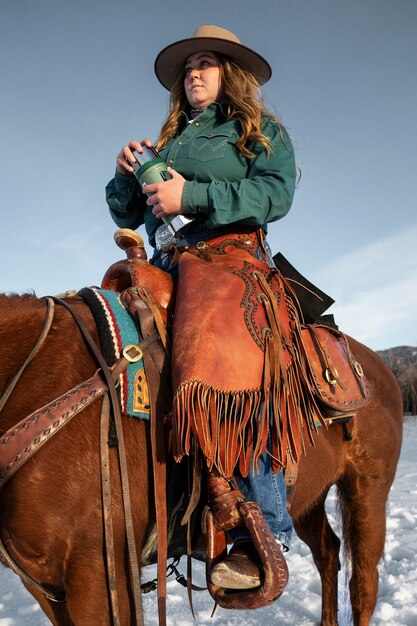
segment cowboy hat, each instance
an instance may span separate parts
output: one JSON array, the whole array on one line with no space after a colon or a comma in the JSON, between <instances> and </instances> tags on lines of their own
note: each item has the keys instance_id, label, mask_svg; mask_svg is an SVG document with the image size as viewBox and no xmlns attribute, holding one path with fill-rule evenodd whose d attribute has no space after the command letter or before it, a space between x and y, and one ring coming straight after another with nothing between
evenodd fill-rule
<instances>
[{"instance_id":1,"label":"cowboy hat","mask_svg":"<svg viewBox=\"0 0 417 626\"><path fill-rule=\"evenodd\" d=\"M183 70L186 61L189 56L197 52L208 51L222 54L236 61L252 73L260 84L264 84L270 79L272 72L270 65L263 57L251 49L243 45L235 35L227 29L213 25L201 25L196 30L193 37L178 41L164 48L158 55L155 61L155 72L158 79L165 88L171 90L178 77Z\"/></svg>"}]
</instances>

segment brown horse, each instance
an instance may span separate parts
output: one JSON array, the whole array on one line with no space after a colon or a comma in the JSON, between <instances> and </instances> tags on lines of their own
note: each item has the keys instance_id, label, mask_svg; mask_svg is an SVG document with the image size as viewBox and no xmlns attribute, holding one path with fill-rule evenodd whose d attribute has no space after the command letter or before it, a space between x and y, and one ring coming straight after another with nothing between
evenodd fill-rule
<instances>
[{"instance_id":1,"label":"brown horse","mask_svg":"<svg viewBox=\"0 0 417 626\"><path fill-rule=\"evenodd\" d=\"M100 403L95 402L71 421L21 468L0 493L0 536L13 559L30 575L52 591L65 593L65 603L53 603L39 592L28 587L55 626L105 626L111 624L108 587L103 556L103 526L100 499L99 425ZM377 566L384 549L387 496L394 477L401 446L402 426L402 405L399 390L393 375L377 355L352 339L351 348L366 373L374 393L372 403L360 411L350 428L352 440L348 441L340 424L319 431L315 446L300 463L299 474L291 511L297 533L310 547L322 581L322 626L337 625L337 583L340 541L329 526L324 505L327 493L333 484L337 485L342 505L345 544L351 557L350 590L354 625L368 626L375 607L378 584ZM45 344L26 370L0 414L0 435L27 415L92 375L97 367L70 314L62 307L57 307L53 324ZM29 354L44 325L46 302L31 295L0 297L0 396ZM153 515L148 423L127 418L124 423L128 465L132 482L132 499L135 533L139 552L143 544L149 520ZM122 511L120 481L113 461L115 553L124 556L116 562L121 621L124 626L134 624L133 600L130 585ZM79 297L69 297L71 303L98 343L97 332L90 311Z\"/></svg>"}]
</instances>

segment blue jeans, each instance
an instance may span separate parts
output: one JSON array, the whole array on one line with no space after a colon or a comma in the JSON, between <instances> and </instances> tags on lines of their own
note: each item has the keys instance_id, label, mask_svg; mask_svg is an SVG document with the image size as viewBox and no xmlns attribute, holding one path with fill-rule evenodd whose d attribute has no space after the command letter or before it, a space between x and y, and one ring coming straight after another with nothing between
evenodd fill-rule
<instances>
[{"instance_id":1,"label":"blue jeans","mask_svg":"<svg viewBox=\"0 0 417 626\"><path fill-rule=\"evenodd\" d=\"M247 500L252 501L258 504L273 534L288 550L292 534L293 527L291 518L287 510L286 501L286 486L283 471L276 474L272 471L270 456L265 451L259 461L258 471L253 472L253 468L251 466L248 476L244 478L239 475L234 475L238 486ZM249 537L248 530L239 528L231 531L232 537L235 541L239 539L245 539Z\"/></svg>"},{"instance_id":2,"label":"blue jeans","mask_svg":"<svg viewBox=\"0 0 417 626\"><path fill-rule=\"evenodd\" d=\"M290 542L293 528L292 521L286 506L286 486L283 471L276 474L272 471L270 457L266 451L260 459L258 470L254 472L252 466L247 477L235 476L236 481L246 499L258 504L274 536L288 549ZM173 252L162 253L153 264L171 274L176 283L178 277L178 268L176 263L172 263ZM242 527L231 531L233 540L249 538L249 532ZM263 255L263 251L259 250L258 255L260 259L266 261L269 265L274 266L268 244L264 241L264 246L266 250L266 260ZM193 240L185 243L195 243Z\"/></svg>"}]
</instances>

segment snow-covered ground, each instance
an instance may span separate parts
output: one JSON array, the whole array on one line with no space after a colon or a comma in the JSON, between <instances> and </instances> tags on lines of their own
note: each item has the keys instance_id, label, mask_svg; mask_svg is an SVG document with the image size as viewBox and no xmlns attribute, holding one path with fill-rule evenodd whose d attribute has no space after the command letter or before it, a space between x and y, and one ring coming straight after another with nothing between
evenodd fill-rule
<instances>
[{"instance_id":1,"label":"snow-covered ground","mask_svg":"<svg viewBox=\"0 0 417 626\"><path fill-rule=\"evenodd\" d=\"M417 626L417 563L415 558L417 515L417 466L415 452L417 445L417 416L404 418L404 441L396 478L390 495L385 556L380 565L380 583L377 607L372 622L372 626ZM186 590L173 580L168 579L168 626L192 626L212 623L217 626L252 626L256 624L265 624L284 626L316 626L320 621L321 593L320 580L307 547L295 536L288 557L290 582L282 597L273 606L251 611L230 611L219 609L211 619L213 603L207 592L195 592L193 598L196 617L194 622L189 609ZM0 626L46 626L51 625L32 598L25 590L17 577L8 570L0 568ZM343 574L341 574L339 595L340 617L340 626L348 626L351 622ZM157 624L156 596L153 592L144 596L145 622L147 626ZM204 566L196 561L193 573L194 583L204 586ZM330 493L328 502L331 521L336 524L334 516L334 494ZM155 576L154 566L144 569L144 578L148 580ZM185 563L181 561L179 569L185 574Z\"/></svg>"}]
</instances>

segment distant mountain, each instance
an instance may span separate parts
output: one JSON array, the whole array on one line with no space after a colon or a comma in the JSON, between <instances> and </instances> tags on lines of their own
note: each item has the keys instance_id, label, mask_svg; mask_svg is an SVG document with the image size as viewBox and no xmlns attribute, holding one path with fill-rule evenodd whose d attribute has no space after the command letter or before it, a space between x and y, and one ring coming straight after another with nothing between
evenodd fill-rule
<instances>
[{"instance_id":1,"label":"distant mountain","mask_svg":"<svg viewBox=\"0 0 417 626\"><path fill-rule=\"evenodd\" d=\"M392 364L397 364L401 363L405 365L413 367L417 367L417 347L405 346L400 346L377 352L390 367L392 367Z\"/></svg>"},{"instance_id":2,"label":"distant mountain","mask_svg":"<svg viewBox=\"0 0 417 626\"><path fill-rule=\"evenodd\" d=\"M377 352L391 369L396 377L398 381L402 393L404 409L405 413L417 414L417 347L405 346L400 346Z\"/></svg>"}]
</instances>

